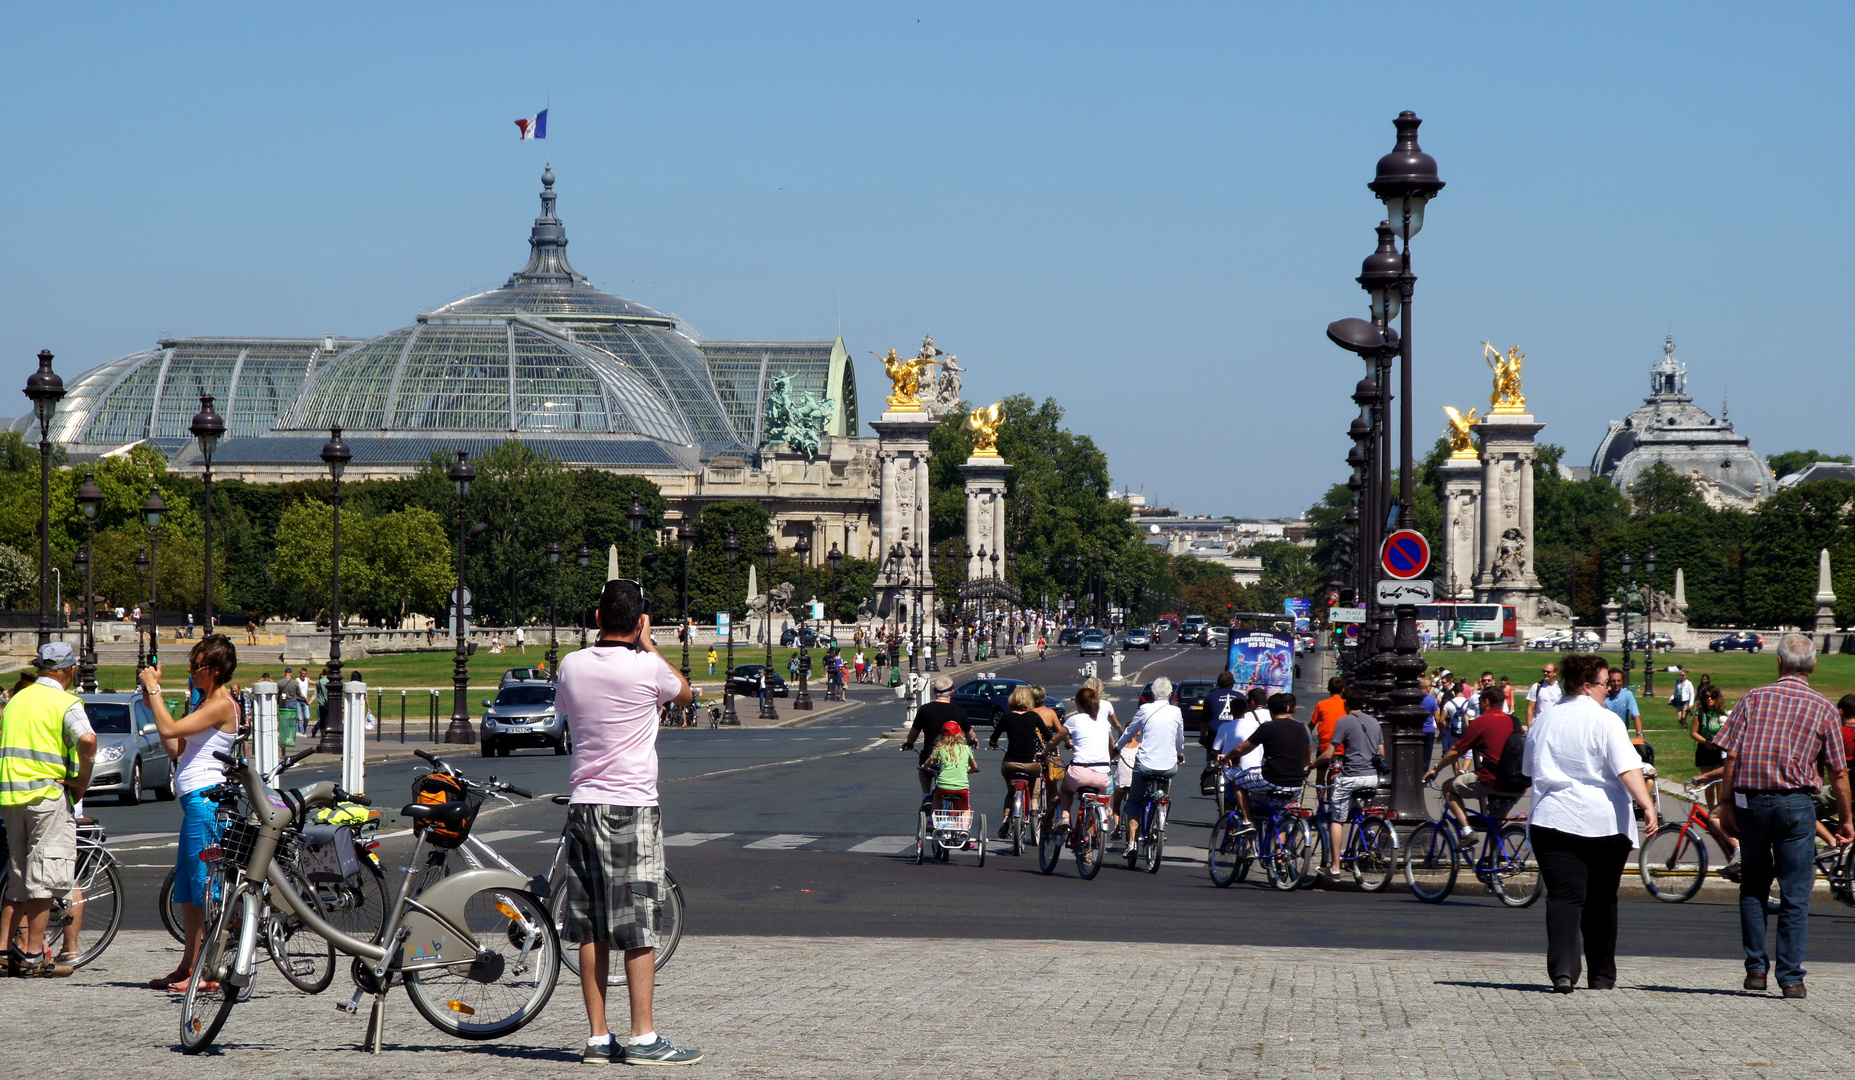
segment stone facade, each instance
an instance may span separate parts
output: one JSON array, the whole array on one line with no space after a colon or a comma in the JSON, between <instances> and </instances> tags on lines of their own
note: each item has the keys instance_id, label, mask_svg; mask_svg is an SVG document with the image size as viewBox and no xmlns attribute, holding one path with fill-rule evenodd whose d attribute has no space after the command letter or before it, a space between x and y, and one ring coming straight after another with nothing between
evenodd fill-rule
<instances>
[{"instance_id":1,"label":"stone facade","mask_svg":"<svg viewBox=\"0 0 1855 1080\"><path fill-rule=\"evenodd\" d=\"M881 420L870 423L880 436L877 451L880 501L875 536L868 557L879 559L885 564L877 579L877 614L886 619L908 586L932 587L933 579L932 560L927 553L929 541L929 438L936 425L930 414L920 409L886 411ZM900 566L889 561L888 554L899 544L904 551L918 545L924 551L919 566L921 581L913 581L913 564L905 558Z\"/></svg>"},{"instance_id":2,"label":"stone facade","mask_svg":"<svg viewBox=\"0 0 1855 1080\"><path fill-rule=\"evenodd\" d=\"M1476 601L1514 605L1520 625L1538 626L1541 589L1534 567L1534 495L1533 464L1537 456L1535 437L1544 425L1535 423L1531 414L1495 412L1476 427L1481 439L1481 481L1478 570L1474 584Z\"/></svg>"},{"instance_id":3,"label":"stone facade","mask_svg":"<svg viewBox=\"0 0 1855 1080\"><path fill-rule=\"evenodd\" d=\"M972 553L967 572L968 579L988 577L994 572L990 556L996 553L1002 554L1005 548L1006 475L1011 467L996 455L970 457L960 468L965 477L966 513L965 544Z\"/></svg>"},{"instance_id":4,"label":"stone facade","mask_svg":"<svg viewBox=\"0 0 1855 1080\"><path fill-rule=\"evenodd\" d=\"M1471 597L1480 570L1480 543L1482 467L1478 460L1451 457L1439 467L1444 483L1442 562L1435 576L1439 598L1466 599Z\"/></svg>"}]
</instances>

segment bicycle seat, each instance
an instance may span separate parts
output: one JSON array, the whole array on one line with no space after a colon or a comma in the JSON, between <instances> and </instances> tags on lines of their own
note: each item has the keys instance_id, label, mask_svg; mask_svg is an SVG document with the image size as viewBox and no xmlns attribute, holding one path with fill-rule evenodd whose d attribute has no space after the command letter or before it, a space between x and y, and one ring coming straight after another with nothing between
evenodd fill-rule
<instances>
[{"instance_id":1,"label":"bicycle seat","mask_svg":"<svg viewBox=\"0 0 1855 1080\"><path fill-rule=\"evenodd\" d=\"M469 804L459 802L440 804L414 803L403 806L401 810L402 816L417 821L427 821L452 830L460 828L471 814Z\"/></svg>"},{"instance_id":2,"label":"bicycle seat","mask_svg":"<svg viewBox=\"0 0 1855 1080\"><path fill-rule=\"evenodd\" d=\"M570 795L555 795L551 797L551 801L554 805L565 806L570 804Z\"/></svg>"},{"instance_id":3,"label":"bicycle seat","mask_svg":"<svg viewBox=\"0 0 1855 1080\"><path fill-rule=\"evenodd\" d=\"M100 824L95 818L86 816L75 818L75 824L79 827L93 827Z\"/></svg>"}]
</instances>

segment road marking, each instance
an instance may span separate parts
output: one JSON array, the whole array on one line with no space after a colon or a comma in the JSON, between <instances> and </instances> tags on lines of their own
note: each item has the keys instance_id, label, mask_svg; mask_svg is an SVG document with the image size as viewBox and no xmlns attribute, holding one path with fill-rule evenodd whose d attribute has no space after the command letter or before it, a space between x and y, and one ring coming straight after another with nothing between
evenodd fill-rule
<instances>
[{"instance_id":1,"label":"road marking","mask_svg":"<svg viewBox=\"0 0 1855 1080\"><path fill-rule=\"evenodd\" d=\"M478 839L488 843L541 834L541 830L502 830L481 834L473 834Z\"/></svg>"},{"instance_id":2,"label":"road marking","mask_svg":"<svg viewBox=\"0 0 1855 1080\"><path fill-rule=\"evenodd\" d=\"M746 845L743 849L756 850L793 850L820 839L820 836L797 834L777 834Z\"/></svg>"},{"instance_id":3,"label":"road marking","mask_svg":"<svg viewBox=\"0 0 1855 1080\"><path fill-rule=\"evenodd\" d=\"M718 833L684 832L664 838L662 842L665 847L689 847L698 845L734 835L726 832Z\"/></svg>"},{"instance_id":4,"label":"road marking","mask_svg":"<svg viewBox=\"0 0 1855 1080\"><path fill-rule=\"evenodd\" d=\"M857 853L894 854L915 848L916 838L912 836L882 836L865 841L846 850Z\"/></svg>"},{"instance_id":5,"label":"road marking","mask_svg":"<svg viewBox=\"0 0 1855 1080\"><path fill-rule=\"evenodd\" d=\"M110 837L109 842L112 847L151 840L174 838L178 836L178 832L151 832L132 834L116 837Z\"/></svg>"}]
</instances>

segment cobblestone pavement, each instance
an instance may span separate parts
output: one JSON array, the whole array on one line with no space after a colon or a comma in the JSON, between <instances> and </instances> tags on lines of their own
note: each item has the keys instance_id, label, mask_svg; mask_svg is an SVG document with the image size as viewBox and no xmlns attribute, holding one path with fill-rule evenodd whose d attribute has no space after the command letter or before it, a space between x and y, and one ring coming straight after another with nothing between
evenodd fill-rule
<instances>
[{"instance_id":1,"label":"cobblestone pavement","mask_svg":"<svg viewBox=\"0 0 1855 1080\"><path fill-rule=\"evenodd\" d=\"M1748 1077L1849 1076L1855 1064L1855 964L1813 964L1807 1002L1741 993L1737 963L1625 957L1618 991L1557 996L1545 992L1541 956L1210 946L937 940L688 937L658 984L659 1030L709 1054L690 1074L717 1077L1293 1077ZM235 1009L212 1054L187 1060L174 1048L179 999L142 988L143 979L172 968L176 946L161 932L124 932L100 961L69 980L0 980L0 1008L8 1018L10 1076L88 1073L113 1077L445 1077L451 1079L584 1075L577 1051L586 1029L576 986L563 982L540 1021L501 1043L464 1043L430 1029L397 989L389 1000L386 1052L376 1058L358 1051L366 1020L334 1011L346 978L318 998L297 994L265 967L254 1000ZM622 996L611 1016L623 1025Z\"/></svg>"}]
</instances>

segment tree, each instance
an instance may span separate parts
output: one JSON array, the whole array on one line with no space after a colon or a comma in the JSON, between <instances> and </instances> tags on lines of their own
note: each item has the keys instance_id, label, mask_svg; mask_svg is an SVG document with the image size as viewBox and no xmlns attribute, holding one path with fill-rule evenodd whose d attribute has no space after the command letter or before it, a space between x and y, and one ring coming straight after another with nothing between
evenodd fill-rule
<instances>
[{"instance_id":1,"label":"tree","mask_svg":"<svg viewBox=\"0 0 1855 1080\"><path fill-rule=\"evenodd\" d=\"M450 561L452 549L442 521L433 512L415 506L355 522L352 552L362 574L354 595L353 611L398 622L414 610L442 618L449 605L449 596L456 583L454 564ZM552 584L552 567L546 582ZM344 551L344 576L347 555Z\"/></svg>"},{"instance_id":2,"label":"tree","mask_svg":"<svg viewBox=\"0 0 1855 1080\"><path fill-rule=\"evenodd\" d=\"M333 509L329 504L313 499L307 499L285 511L280 519L273 547L272 574L285 588L294 590L307 604L296 612L300 615L328 614L331 604L333 525ZM347 572L344 565L344 581L352 581Z\"/></svg>"},{"instance_id":3,"label":"tree","mask_svg":"<svg viewBox=\"0 0 1855 1080\"><path fill-rule=\"evenodd\" d=\"M1636 517L1645 517L1660 514L1705 514L1708 508L1694 480L1662 462L1656 462L1640 472L1630 487L1630 497Z\"/></svg>"},{"instance_id":4,"label":"tree","mask_svg":"<svg viewBox=\"0 0 1855 1080\"><path fill-rule=\"evenodd\" d=\"M25 604L29 599L36 608L36 592L39 582L36 560L11 546L0 543L0 605L9 609Z\"/></svg>"},{"instance_id":5,"label":"tree","mask_svg":"<svg viewBox=\"0 0 1855 1080\"><path fill-rule=\"evenodd\" d=\"M1257 606L1251 610L1266 611L1283 610L1282 600L1293 597L1314 598L1325 580L1313 563L1311 549L1285 540L1269 540L1256 543L1249 549L1249 553L1262 556L1263 576L1257 588Z\"/></svg>"},{"instance_id":6,"label":"tree","mask_svg":"<svg viewBox=\"0 0 1855 1080\"><path fill-rule=\"evenodd\" d=\"M1855 457L1846 454L1838 455L1812 450L1793 450L1767 456L1767 462L1774 476L1781 479L1816 462L1823 461L1837 462L1846 464L1855 463Z\"/></svg>"}]
</instances>

